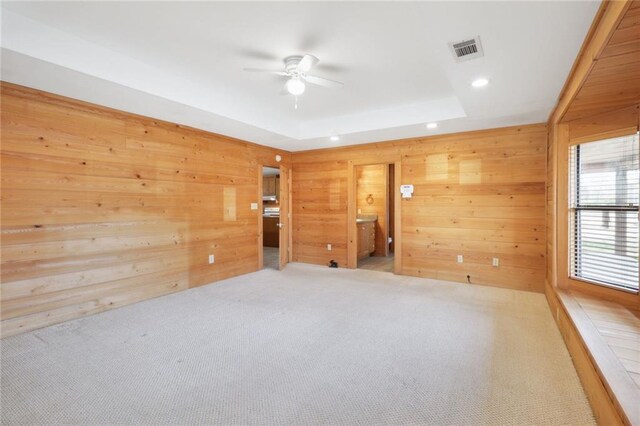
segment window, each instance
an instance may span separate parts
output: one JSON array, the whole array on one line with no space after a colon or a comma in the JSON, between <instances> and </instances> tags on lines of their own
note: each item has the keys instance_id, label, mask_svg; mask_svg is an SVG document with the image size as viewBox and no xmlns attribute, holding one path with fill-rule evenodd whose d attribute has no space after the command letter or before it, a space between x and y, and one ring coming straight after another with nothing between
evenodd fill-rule
<instances>
[{"instance_id":1,"label":"window","mask_svg":"<svg viewBox=\"0 0 640 426\"><path fill-rule=\"evenodd\" d=\"M570 248L570 273L572 277L603 285L637 292L639 275L638 250L639 241L638 237L639 169L639 142L637 134L572 146L570 154L570 231L571 235Z\"/></svg>"}]
</instances>

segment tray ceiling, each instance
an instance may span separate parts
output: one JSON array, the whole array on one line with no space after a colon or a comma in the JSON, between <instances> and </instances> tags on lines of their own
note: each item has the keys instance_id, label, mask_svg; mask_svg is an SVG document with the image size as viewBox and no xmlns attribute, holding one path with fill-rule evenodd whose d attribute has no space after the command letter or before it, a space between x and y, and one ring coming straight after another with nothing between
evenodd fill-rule
<instances>
[{"instance_id":1,"label":"tray ceiling","mask_svg":"<svg viewBox=\"0 0 640 426\"><path fill-rule=\"evenodd\" d=\"M293 151L315 148L546 121L597 9L598 2L260 2L2 2L2 79L79 99ZM346 83L342 89L308 87L295 110L293 96L282 96L283 78L244 72L243 67L282 68L283 57L309 52L321 59L314 74ZM447 43L479 35L482 39L484 57L457 64ZM475 89L469 84L480 75L491 80L487 88ZM425 129L426 122L439 122L436 130ZM329 140L332 135L340 135L340 141Z\"/></svg>"}]
</instances>

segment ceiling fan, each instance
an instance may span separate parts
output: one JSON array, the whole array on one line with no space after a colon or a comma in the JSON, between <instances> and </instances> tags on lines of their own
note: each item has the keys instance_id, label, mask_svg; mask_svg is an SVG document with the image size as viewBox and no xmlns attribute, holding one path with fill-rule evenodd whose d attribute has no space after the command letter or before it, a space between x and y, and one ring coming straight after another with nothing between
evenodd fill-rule
<instances>
[{"instance_id":1,"label":"ceiling fan","mask_svg":"<svg viewBox=\"0 0 640 426\"><path fill-rule=\"evenodd\" d=\"M342 87L344 83L336 81L308 74L308 73L320 60L312 55L306 54L303 56L290 56L284 59L285 66L284 70L275 70L256 68L244 68L244 71L255 72L263 72L288 77L285 87L288 93L297 96L303 94L306 88L306 83L308 83L331 88Z\"/></svg>"}]
</instances>

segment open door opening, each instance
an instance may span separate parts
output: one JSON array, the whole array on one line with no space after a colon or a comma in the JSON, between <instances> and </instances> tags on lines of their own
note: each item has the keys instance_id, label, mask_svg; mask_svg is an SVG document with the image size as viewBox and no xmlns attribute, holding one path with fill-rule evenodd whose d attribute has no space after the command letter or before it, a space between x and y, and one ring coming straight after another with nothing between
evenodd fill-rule
<instances>
[{"instance_id":1,"label":"open door opening","mask_svg":"<svg viewBox=\"0 0 640 426\"><path fill-rule=\"evenodd\" d=\"M395 203L395 181L394 164L355 165L356 224L357 268L388 272L394 272L394 254L395 216L393 207Z\"/></svg>"},{"instance_id":2,"label":"open door opening","mask_svg":"<svg viewBox=\"0 0 640 426\"><path fill-rule=\"evenodd\" d=\"M262 167L262 242L263 268L270 269L279 269L279 256L280 238L279 234L280 210L280 169L271 167Z\"/></svg>"},{"instance_id":3,"label":"open door opening","mask_svg":"<svg viewBox=\"0 0 640 426\"><path fill-rule=\"evenodd\" d=\"M290 233L289 229L290 207L290 174L288 168L282 166L278 168L263 166L261 176L262 197L261 208L260 233L261 237L260 245L262 264L262 269L273 269L282 270L290 260Z\"/></svg>"}]
</instances>

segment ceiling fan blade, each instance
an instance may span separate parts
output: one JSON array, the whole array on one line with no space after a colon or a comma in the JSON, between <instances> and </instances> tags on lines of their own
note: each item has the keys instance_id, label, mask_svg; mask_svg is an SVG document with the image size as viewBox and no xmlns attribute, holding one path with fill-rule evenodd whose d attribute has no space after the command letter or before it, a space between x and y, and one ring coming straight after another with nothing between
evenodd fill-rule
<instances>
[{"instance_id":1,"label":"ceiling fan blade","mask_svg":"<svg viewBox=\"0 0 640 426\"><path fill-rule=\"evenodd\" d=\"M297 67L297 71L301 73L305 73L307 72L314 66L319 62L319 59L313 55L305 54L301 60L300 61Z\"/></svg>"},{"instance_id":2,"label":"ceiling fan blade","mask_svg":"<svg viewBox=\"0 0 640 426\"><path fill-rule=\"evenodd\" d=\"M304 77L306 81L312 84L313 84L330 88L339 88L345 85L344 84L344 83L328 79L310 75L308 75Z\"/></svg>"},{"instance_id":3,"label":"ceiling fan blade","mask_svg":"<svg viewBox=\"0 0 640 426\"><path fill-rule=\"evenodd\" d=\"M255 68L243 68L243 71L250 72L255 72L268 73L278 75L285 76L289 75L287 73L283 71L267 69Z\"/></svg>"}]
</instances>

